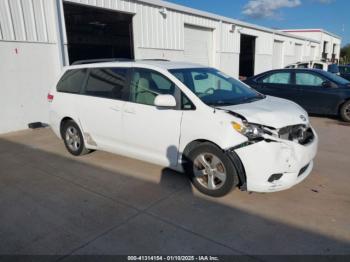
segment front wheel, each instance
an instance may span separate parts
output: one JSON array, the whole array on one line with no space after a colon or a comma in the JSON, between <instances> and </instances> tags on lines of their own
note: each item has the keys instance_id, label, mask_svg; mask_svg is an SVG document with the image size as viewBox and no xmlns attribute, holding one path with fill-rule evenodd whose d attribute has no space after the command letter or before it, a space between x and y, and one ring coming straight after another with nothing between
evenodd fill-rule
<instances>
[{"instance_id":1,"label":"front wheel","mask_svg":"<svg viewBox=\"0 0 350 262\"><path fill-rule=\"evenodd\" d=\"M191 151L188 156L188 162L186 165L186 171L190 176L192 184L202 193L215 197L220 197L225 195L230 192L235 184L237 184L238 179L237 172L232 162L221 149L210 143L202 143Z\"/></svg>"},{"instance_id":2,"label":"front wheel","mask_svg":"<svg viewBox=\"0 0 350 262\"><path fill-rule=\"evenodd\" d=\"M340 116L342 120L346 122L350 122L350 100L346 102L342 105L342 106L340 110Z\"/></svg>"}]
</instances>

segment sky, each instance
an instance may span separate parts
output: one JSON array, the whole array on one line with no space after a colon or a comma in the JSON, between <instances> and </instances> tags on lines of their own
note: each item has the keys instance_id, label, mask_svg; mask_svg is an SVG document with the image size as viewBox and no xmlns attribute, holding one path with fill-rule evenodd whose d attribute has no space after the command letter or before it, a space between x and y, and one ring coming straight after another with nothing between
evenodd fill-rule
<instances>
[{"instance_id":1,"label":"sky","mask_svg":"<svg viewBox=\"0 0 350 262\"><path fill-rule=\"evenodd\" d=\"M313 28L321 28L336 34L342 37L342 47L350 42L350 0L168 0L168 1L232 18L267 27L278 29Z\"/></svg>"}]
</instances>

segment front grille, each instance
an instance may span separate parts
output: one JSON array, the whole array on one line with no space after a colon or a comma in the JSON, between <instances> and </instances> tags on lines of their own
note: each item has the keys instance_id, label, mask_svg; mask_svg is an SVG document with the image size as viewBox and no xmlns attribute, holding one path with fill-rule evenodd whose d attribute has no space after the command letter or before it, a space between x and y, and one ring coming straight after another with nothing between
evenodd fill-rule
<instances>
[{"instance_id":1,"label":"front grille","mask_svg":"<svg viewBox=\"0 0 350 262\"><path fill-rule=\"evenodd\" d=\"M280 129L279 132L279 137L282 139L298 142L299 144L304 145L308 144L312 142L314 138L314 134L312 128L305 125L294 125L292 126L288 126Z\"/></svg>"}]
</instances>

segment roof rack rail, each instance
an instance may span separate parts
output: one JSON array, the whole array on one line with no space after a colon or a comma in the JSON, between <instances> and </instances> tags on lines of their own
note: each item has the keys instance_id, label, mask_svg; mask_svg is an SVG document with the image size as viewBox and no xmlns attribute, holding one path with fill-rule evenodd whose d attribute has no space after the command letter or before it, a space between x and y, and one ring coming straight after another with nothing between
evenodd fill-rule
<instances>
[{"instance_id":1,"label":"roof rack rail","mask_svg":"<svg viewBox=\"0 0 350 262\"><path fill-rule=\"evenodd\" d=\"M140 61L161 61L168 62L171 60L164 59L160 59L154 58L156 59L143 59Z\"/></svg>"},{"instance_id":2,"label":"roof rack rail","mask_svg":"<svg viewBox=\"0 0 350 262\"><path fill-rule=\"evenodd\" d=\"M123 58L107 58L105 59L94 59L80 60L76 61L71 65L78 65L89 64L96 63L113 62L123 62L134 61L133 59Z\"/></svg>"}]
</instances>

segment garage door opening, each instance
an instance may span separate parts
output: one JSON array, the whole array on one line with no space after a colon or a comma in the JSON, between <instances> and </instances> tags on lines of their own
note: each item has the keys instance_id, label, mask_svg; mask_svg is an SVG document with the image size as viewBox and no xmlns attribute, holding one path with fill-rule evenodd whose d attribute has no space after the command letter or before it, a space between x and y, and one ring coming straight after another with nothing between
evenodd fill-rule
<instances>
[{"instance_id":1,"label":"garage door opening","mask_svg":"<svg viewBox=\"0 0 350 262\"><path fill-rule=\"evenodd\" d=\"M78 60L112 58L126 58L130 59L134 58L132 32L132 15L108 10L64 2L64 10L67 36L68 46L68 54L70 64Z\"/></svg>"},{"instance_id":2,"label":"garage door opening","mask_svg":"<svg viewBox=\"0 0 350 262\"><path fill-rule=\"evenodd\" d=\"M239 70L239 74L240 78L244 79L246 78L254 75L255 57L255 49L256 37L254 36L247 35L241 34L240 47L240 53Z\"/></svg>"}]
</instances>

